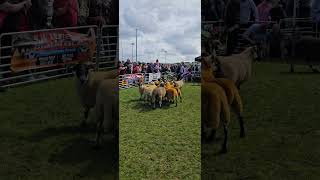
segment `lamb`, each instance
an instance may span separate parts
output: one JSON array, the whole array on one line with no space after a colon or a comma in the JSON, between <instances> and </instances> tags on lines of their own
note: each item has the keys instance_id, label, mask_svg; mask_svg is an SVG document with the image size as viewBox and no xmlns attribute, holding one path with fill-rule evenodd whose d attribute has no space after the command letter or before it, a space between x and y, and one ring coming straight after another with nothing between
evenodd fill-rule
<instances>
[{"instance_id":1,"label":"lamb","mask_svg":"<svg viewBox=\"0 0 320 180\"><path fill-rule=\"evenodd\" d=\"M117 78L118 75L117 70L113 70L105 72L93 72L89 71L90 66L88 64L80 63L72 67L75 72L76 77L75 79L76 89L80 99L80 102L84 110L84 119L81 124L86 126L86 122L89 114L90 109L94 107L96 103L96 95L97 89L102 80L108 79L112 79Z\"/></svg>"},{"instance_id":2,"label":"lamb","mask_svg":"<svg viewBox=\"0 0 320 180\"><path fill-rule=\"evenodd\" d=\"M159 101L160 109L162 106L162 100L165 98L166 94L166 90L163 83L161 84L160 85L160 86L154 89L152 93L152 98L153 108L155 108L155 103L157 99Z\"/></svg>"},{"instance_id":3,"label":"lamb","mask_svg":"<svg viewBox=\"0 0 320 180\"><path fill-rule=\"evenodd\" d=\"M118 80L116 79L106 79L101 82L97 90L96 99L96 114L97 122L96 143L96 147L100 146L101 133L102 134L104 128L105 126L107 132L112 132L110 133L114 134L116 139L118 138L119 128L119 111L118 113L119 107L119 93ZM104 127L102 123L107 123Z\"/></svg>"},{"instance_id":4,"label":"lamb","mask_svg":"<svg viewBox=\"0 0 320 180\"><path fill-rule=\"evenodd\" d=\"M235 54L231 56L216 56L216 58L214 58L218 68L216 73L216 77L226 78L232 80L236 85L238 89L240 89L240 85L247 81L251 76L252 70L252 61L256 59L258 57L257 54L257 49L254 45L254 47L250 47L245 50L241 53L239 54Z\"/></svg>"}]
</instances>

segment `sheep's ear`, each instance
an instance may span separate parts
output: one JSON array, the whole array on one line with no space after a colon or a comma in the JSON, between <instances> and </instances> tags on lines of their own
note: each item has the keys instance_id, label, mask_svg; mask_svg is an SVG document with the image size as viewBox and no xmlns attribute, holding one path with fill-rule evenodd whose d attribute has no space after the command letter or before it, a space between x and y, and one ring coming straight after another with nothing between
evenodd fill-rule
<instances>
[{"instance_id":1,"label":"sheep's ear","mask_svg":"<svg viewBox=\"0 0 320 180\"><path fill-rule=\"evenodd\" d=\"M75 71L78 66L78 64L68 64L70 65L66 65L66 69L68 72L73 71L71 72L75 72Z\"/></svg>"},{"instance_id":2,"label":"sheep's ear","mask_svg":"<svg viewBox=\"0 0 320 180\"><path fill-rule=\"evenodd\" d=\"M86 67L87 65L88 69L94 69L95 68L95 64L93 62L89 61L90 62L86 62Z\"/></svg>"}]
</instances>

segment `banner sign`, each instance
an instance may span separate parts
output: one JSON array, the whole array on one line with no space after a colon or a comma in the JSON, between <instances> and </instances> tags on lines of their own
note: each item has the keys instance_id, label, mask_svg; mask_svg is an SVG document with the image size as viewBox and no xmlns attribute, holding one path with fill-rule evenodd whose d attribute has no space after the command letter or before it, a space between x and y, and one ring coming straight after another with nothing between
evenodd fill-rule
<instances>
[{"instance_id":1,"label":"banner sign","mask_svg":"<svg viewBox=\"0 0 320 180\"><path fill-rule=\"evenodd\" d=\"M87 61L91 61L96 50L96 38L92 28L85 34L64 30L45 32L38 32L30 34L24 34L23 36L17 35L16 40L13 41L13 55L11 61L11 70L14 72L18 72L26 70L42 68L49 67L62 66L68 64L70 64Z\"/></svg>"},{"instance_id":2,"label":"banner sign","mask_svg":"<svg viewBox=\"0 0 320 180\"><path fill-rule=\"evenodd\" d=\"M123 78L130 84L131 83L137 84L141 78L142 79L144 80L144 76L141 74L129 74L131 75L127 75Z\"/></svg>"}]
</instances>

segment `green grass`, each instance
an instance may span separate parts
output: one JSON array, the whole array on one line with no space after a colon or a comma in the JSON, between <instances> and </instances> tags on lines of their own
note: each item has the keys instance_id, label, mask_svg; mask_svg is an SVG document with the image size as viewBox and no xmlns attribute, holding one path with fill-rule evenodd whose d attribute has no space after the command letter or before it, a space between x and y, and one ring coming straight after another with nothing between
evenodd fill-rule
<instances>
[{"instance_id":1,"label":"green grass","mask_svg":"<svg viewBox=\"0 0 320 180\"><path fill-rule=\"evenodd\" d=\"M183 98L183 102L178 104L176 108L174 104L153 110L150 106L142 104L143 102L138 101L140 96L137 88L120 91L120 179L191 179L193 180L200 179L200 86L195 86L188 84L182 88Z\"/></svg>"},{"instance_id":2,"label":"green grass","mask_svg":"<svg viewBox=\"0 0 320 180\"><path fill-rule=\"evenodd\" d=\"M283 65L267 63L260 63L254 66L254 75L247 83L242 86L240 91L244 104L245 111L244 113L247 135L245 139L239 139L239 132L240 129L236 118L233 116L230 124L229 149L229 153L225 155L217 155L216 153L220 150L221 140L216 143L208 145L204 145L202 149L202 170L204 179L218 179L216 180L239 179L265 180L274 179L288 180L301 179L315 180L320 178L320 112L320 74L311 73L307 66L296 66L297 73L286 73L290 70L288 65ZM223 131L221 127L217 136L218 140L223 138Z\"/></svg>"},{"instance_id":3,"label":"green grass","mask_svg":"<svg viewBox=\"0 0 320 180\"><path fill-rule=\"evenodd\" d=\"M79 126L83 116L80 112L81 109L75 92L73 79L60 79L32 85L10 89L4 93L0 93L0 180L7 180L28 179L37 180L50 179L54 180L67 179L110 179L116 170L113 158L116 150L115 145L105 140L102 150L94 151L92 147L95 134L95 129L93 125L83 129ZM94 117L91 115L90 120L92 121Z\"/></svg>"}]
</instances>

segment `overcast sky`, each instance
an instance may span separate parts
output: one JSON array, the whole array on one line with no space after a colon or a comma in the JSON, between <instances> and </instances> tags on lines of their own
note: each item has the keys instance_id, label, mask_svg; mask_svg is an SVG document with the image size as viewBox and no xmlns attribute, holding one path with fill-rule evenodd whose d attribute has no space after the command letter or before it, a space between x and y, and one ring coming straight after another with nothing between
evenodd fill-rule
<instances>
[{"instance_id":1,"label":"overcast sky","mask_svg":"<svg viewBox=\"0 0 320 180\"><path fill-rule=\"evenodd\" d=\"M200 55L201 47L201 38L200 34L201 30L201 0L120 0L120 8L119 12L120 16L120 59L131 59L132 53L132 47L131 43L135 43L136 35L136 27L138 30L138 61L149 62L154 62L157 58L164 63L165 59L165 53L161 51L163 49L167 51L166 62L168 63L186 61L194 61L194 58ZM133 48L134 54L134 62L135 60L135 44Z\"/></svg>"}]
</instances>

